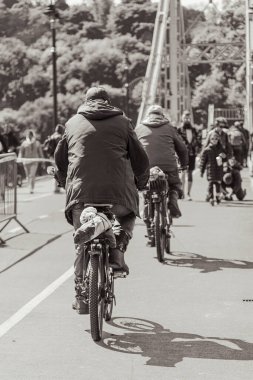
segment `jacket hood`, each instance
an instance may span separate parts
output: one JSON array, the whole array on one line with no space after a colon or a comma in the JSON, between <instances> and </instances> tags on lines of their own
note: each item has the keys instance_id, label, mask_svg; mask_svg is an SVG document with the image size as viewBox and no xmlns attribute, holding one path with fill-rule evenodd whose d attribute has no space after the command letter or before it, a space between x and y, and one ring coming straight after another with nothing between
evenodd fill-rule
<instances>
[{"instance_id":1,"label":"jacket hood","mask_svg":"<svg viewBox=\"0 0 253 380\"><path fill-rule=\"evenodd\" d=\"M77 113L82 115L88 119L96 120L100 120L108 118L119 115L123 115L123 112L119 109L110 105L106 102L101 100L91 100L93 101L89 101L86 103L81 105L78 109Z\"/></svg>"},{"instance_id":2,"label":"jacket hood","mask_svg":"<svg viewBox=\"0 0 253 380\"><path fill-rule=\"evenodd\" d=\"M169 123L169 118L168 120L165 116L156 114L151 114L147 116L146 119L143 120L142 124L149 127L153 127L156 128L161 126L167 123Z\"/></svg>"}]
</instances>

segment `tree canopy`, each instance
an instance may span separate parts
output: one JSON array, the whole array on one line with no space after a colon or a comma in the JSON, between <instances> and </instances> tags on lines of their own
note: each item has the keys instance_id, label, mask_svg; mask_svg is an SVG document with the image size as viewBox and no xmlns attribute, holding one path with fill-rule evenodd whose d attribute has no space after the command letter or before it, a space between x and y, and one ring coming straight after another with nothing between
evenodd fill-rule
<instances>
[{"instance_id":1,"label":"tree canopy","mask_svg":"<svg viewBox=\"0 0 253 380\"><path fill-rule=\"evenodd\" d=\"M126 79L130 85L130 102L129 106L130 116L135 122L140 102L141 87L151 47L152 35L157 8L157 4L149 0L123 0L116 6L112 0L88 0L79 5L69 6L65 0L57 0L55 4L59 15L56 25L57 79L59 113L59 122L65 123L68 117L74 114L82 101L82 94L90 85L99 84L106 86L115 104L126 110ZM42 1L18 0L0 0L0 126L12 121L21 131L27 127L34 127L43 140L52 130L53 116L52 87L52 59L51 50L52 40L49 17L45 14L46 6ZM209 102L221 107L243 105L245 100L245 64L219 64L197 65L190 67L190 80L192 88L192 104L196 112L206 113ZM223 0L223 10L219 17L184 7L185 31L189 28L197 17L198 21L187 35L187 43L233 41L237 38L245 38L244 0Z\"/></svg>"}]
</instances>

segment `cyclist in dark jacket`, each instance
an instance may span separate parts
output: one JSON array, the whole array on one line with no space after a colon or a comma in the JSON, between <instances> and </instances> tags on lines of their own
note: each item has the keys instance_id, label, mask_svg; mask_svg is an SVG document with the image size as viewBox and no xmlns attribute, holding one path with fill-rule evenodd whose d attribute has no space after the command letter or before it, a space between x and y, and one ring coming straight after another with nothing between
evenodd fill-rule
<instances>
[{"instance_id":1,"label":"cyclist in dark jacket","mask_svg":"<svg viewBox=\"0 0 253 380\"><path fill-rule=\"evenodd\" d=\"M177 202L178 197L182 195L182 185L179 177L177 160L176 155L178 156L182 168L186 169L188 162L188 158L187 149L183 141L177 132L177 131L170 123L169 119L165 117L162 107L158 105L153 105L148 110L146 118L142 122L141 124L136 127L136 133L146 152L149 158L150 163L150 167L158 166L160 169L168 175L169 193L169 204L168 206L174 219L182 216ZM144 218L145 216L145 208L144 210Z\"/></svg>"},{"instance_id":2,"label":"cyclist in dark jacket","mask_svg":"<svg viewBox=\"0 0 253 380\"><path fill-rule=\"evenodd\" d=\"M114 230L116 236L117 248L110 250L110 261L115 265L122 268L127 272L129 271L124 259L124 254L133 231L136 217L139 213L138 206L138 189L145 187L149 177L149 163L147 155L138 140L130 121L121 110L111 105L107 92L101 87L92 87L87 91L84 104L80 106L77 112L66 124L65 134L55 150L55 161L58 171L59 182L66 188L66 205L65 214L68 221L76 230L80 225L80 215L86 204L113 204L112 212L117 216ZM82 281L83 254L78 246L75 264L75 270L76 282ZM74 308L78 309L80 303L78 294Z\"/></svg>"}]
</instances>

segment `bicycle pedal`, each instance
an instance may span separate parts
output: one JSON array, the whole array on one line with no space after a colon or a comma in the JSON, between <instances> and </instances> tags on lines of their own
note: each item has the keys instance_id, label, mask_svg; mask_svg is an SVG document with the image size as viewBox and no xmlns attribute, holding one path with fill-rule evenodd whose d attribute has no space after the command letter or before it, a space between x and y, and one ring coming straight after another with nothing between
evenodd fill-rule
<instances>
[{"instance_id":1,"label":"bicycle pedal","mask_svg":"<svg viewBox=\"0 0 253 380\"><path fill-rule=\"evenodd\" d=\"M126 278L127 274L128 273L118 270L120 271L113 271L113 275L114 279L121 278Z\"/></svg>"}]
</instances>

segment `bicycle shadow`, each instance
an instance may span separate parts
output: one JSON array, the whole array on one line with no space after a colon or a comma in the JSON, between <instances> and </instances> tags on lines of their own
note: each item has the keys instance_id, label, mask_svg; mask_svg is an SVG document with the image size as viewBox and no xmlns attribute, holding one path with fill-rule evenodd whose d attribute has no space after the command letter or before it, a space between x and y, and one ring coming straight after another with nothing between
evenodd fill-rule
<instances>
[{"instance_id":1,"label":"bicycle shadow","mask_svg":"<svg viewBox=\"0 0 253 380\"><path fill-rule=\"evenodd\" d=\"M203 359L226 360L253 360L253 343L249 343L239 339L212 337L207 337L195 334L175 332L164 328L160 324L146 320L134 318L117 317L112 319L109 324L114 327L127 330L127 332L117 335L105 333L102 341L98 344L107 349L123 353L139 355L147 358L146 365L169 367L174 367L185 359Z\"/></svg>"},{"instance_id":2,"label":"bicycle shadow","mask_svg":"<svg viewBox=\"0 0 253 380\"><path fill-rule=\"evenodd\" d=\"M245 200L241 201L236 200L232 201L222 201L219 206L220 207L235 207L240 208L238 207L247 208L252 208L253 206L253 201L251 200Z\"/></svg>"},{"instance_id":3,"label":"bicycle shadow","mask_svg":"<svg viewBox=\"0 0 253 380\"><path fill-rule=\"evenodd\" d=\"M225 269L253 269L253 262L242 260L225 260L217 258L211 258L203 256L198 254L187 252L174 252L164 259L164 265L187 267L200 270L200 273L208 273L217 271Z\"/></svg>"}]
</instances>

